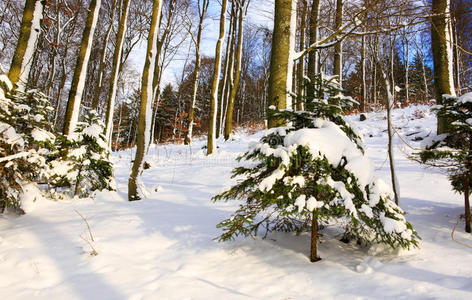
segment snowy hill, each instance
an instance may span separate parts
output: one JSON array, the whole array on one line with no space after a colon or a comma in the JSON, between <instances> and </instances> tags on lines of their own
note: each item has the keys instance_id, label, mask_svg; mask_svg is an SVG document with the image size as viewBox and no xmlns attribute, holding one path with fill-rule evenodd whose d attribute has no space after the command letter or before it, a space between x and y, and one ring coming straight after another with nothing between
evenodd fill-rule
<instances>
[{"instance_id":1,"label":"snowy hill","mask_svg":"<svg viewBox=\"0 0 472 300\"><path fill-rule=\"evenodd\" d=\"M212 157L206 157L202 148L204 141L196 141L192 147L180 145L160 145L150 149L151 168L145 171L143 179L146 186L147 200L127 203L127 182L131 167L132 151L117 152L113 155L118 192L101 192L93 199L36 203L37 209L24 216L5 215L0 217L0 299L333 299L384 299L388 298L421 299L472 299L472 253L470 249L451 240L451 232L463 210L462 196L453 193L446 176L435 169L427 169L405 157L411 150L396 137L396 166L401 189L400 205L407 213L407 217L422 238L419 250L393 252L377 244L369 248L341 243L337 226L329 226L323 230L319 250L323 261L313 264L308 261L310 233L299 235L288 233L270 234L267 239L239 239L234 242L219 244L213 240L219 233L215 225L226 217L239 205L235 202L213 204L210 198L231 185L230 173L235 164L235 158L264 133L249 135L241 133L228 143L219 142L220 147ZM359 122L359 116L348 117L364 135L369 157L374 161L377 176L390 183L387 155L387 140L385 112L367 114L367 121ZM426 106L394 110L394 125L413 147L419 147L419 141L435 131L435 118ZM456 240L472 245L472 235L465 234L461 223L455 233ZM85 217L91 228L92 240L86 224L79 214ZM91 257L92 247L99 253Z\"/></svg>"}]
</instances>

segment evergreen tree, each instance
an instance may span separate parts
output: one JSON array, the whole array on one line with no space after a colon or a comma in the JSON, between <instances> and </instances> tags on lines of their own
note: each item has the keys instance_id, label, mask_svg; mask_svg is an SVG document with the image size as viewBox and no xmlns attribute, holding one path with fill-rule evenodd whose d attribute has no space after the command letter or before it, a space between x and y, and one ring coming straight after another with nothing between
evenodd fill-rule
<instances>
[{"instance_id":1,"label":"evergreen tree","mask_svg":"<svg viewBox=\"0 0 472 300\"><path fill-rule=\"evenodd\" d=\"M458 98L447 95L443 96L442 104L436 107L438 118L442 118L448 121L450 129L448 133L439 135L431 138L425 142L426 151L419 153L422 162L435 166L446 168L448 172L450 181L452 186L455 191L464 195L465 210L466 232L471 232L471 218L469 198L472 188L472 93L468 93Z\"/></svg>"},{"instance_id":2,"label":"evergreen tree","mask_svg":"<svg viewBox=\"0 0 472 300\"><path fill-rule=\"evenodd\" d=\"M233 177L240 179L236 185L219 195L215 196L214 200L244 199L244 202L230 218L219 223L217 227L224 229L219 241L229 240L239 235L248 236L255 236L260 228L265 228L266 232L277 230L287 231L302 230L311 224L312 237L310 258L312 262L319 260L317 253L317 238L318 222L325 222L335 219L341 219L347 222L346 234L368 242L382 242L394 247L408 248L417 245L417 235L410 224L405 220L403 211L393 201L393 192L382 180L374 178L372 165L364 153L361 138L340 114L342 110L340 106L327 103L338 103L349 106L353 99L340 96L339 84L332 78L317 77L317 85L323 87L317 94L326 96L324 100L312 103L313 110L300 112L272 110L273 117L285 120L290 126L273 128L256 144L238 159L249 162L233 170Z\"/></svg>"},{"instance_id":3,"label":"evergreen tree","mask_svg":"<svg viewBox=\"0 0 472 300\"><path fill-rule=\"evenodd\" d=\"M433 74L431 68L426 65L422 64L421 58L418 52L414 57L412 63L410 64L409 79L410 94L417 100L415 101L425 102L429 100L427 96L431 94L429 90L425 90L425 79L427 84L432 81ZM424 68L424 72L427 74L423 74L423 66Z\"/></svg>"},{"instance_id":4,"label":"evergreen tree","mask_svg":"<svg viewBox=\"0 0 472 300\"><path fill-rule=\"evenodd\" d=\"M63 192L69 193L74 196L85 197L89 196L93 191L106 189L111 190L115 190L115 185L113 177L113 166L109 159L107 139L104 134L105 126L98 116L95 110L91 110L85 117L83 122L78 122L74 133L67 136L59 136L56 142L58 150L49 159L53 158L49 164L49 174L50 184L62 188L67 188Z\"/></svg>"},{"instance_id":5,"label":"evergreen tree","mask_svg":"<svg viewBox=\"0 0 472 300\"><path fill-rule=\"evenodd\" d=\"M45 156L52 147L55 136L50 132L52 125L48 121L48 117L51 113L52 109L46 96L36 91L26 91L12 90L13 86L5 75L0 75L0 207L2 211L9 206L21 210L22 202L25 197L34 198L42 197L36 182L45 177L44 170L46 166Z\"/></svg>"}]
</instances>

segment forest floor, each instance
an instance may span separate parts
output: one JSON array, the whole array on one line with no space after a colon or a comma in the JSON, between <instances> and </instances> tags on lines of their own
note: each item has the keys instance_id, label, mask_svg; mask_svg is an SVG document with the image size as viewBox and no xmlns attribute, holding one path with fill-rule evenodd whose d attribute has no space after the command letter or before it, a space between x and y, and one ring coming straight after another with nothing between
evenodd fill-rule
<instances>
[{"instance_id":1,"label":"forest floor","mask_svg":"<svg viewBox=\"0 0 472 300\"><path fill-rule=\"evenodd\" d=\"M257 141L263 133L252 135L237 133L231 142L221 142L214 156L206 157L202 148L206 141L196 141L192 147L180 145L159 145L150 150L151 169L145 171L143 178L148 195L145 200L127 203L127 183L133 154L131 150L113 154L118 192L101 192L93 199L78 199L58 202L44 201L36 203L36 209L24 216L0 215L0 299L389 299L472 299L472 250L451 240L451 232L463 210L463 198L453 192L446 176L436 169L426 168L407 158L410 151L400 139L395 139L396 165L401 191L400 205L408 213L407 217L422 238L419 250L392 251L380 246L363 247L339 242L341 231L336 226L324 228L319 249L322 262L309 263L310 234L274 233L264 239L238 238L235 242L218 243L213 240L221 232L214 226L230 215L238 205L237 201L213 203L210 198L231 185L230 172L236 164L235 158L247 149L248 143ZM359 122L359 116L349 117L365 136L368 154L374 162L378 176L390 183L387 155L387 141L385 112L368 114L365 122ZM435 131L436 121L428 107L418 106L394 110L394 124L413 147L421 145L415 139L422 138ZM472 245L472 235L465 233L462 222L455 232L455 240ZM94 241L90 237L86 224L77 213L84 215L90 225ZM99 254L91 257L91 245Z\"/></svg>"}]
</instances>

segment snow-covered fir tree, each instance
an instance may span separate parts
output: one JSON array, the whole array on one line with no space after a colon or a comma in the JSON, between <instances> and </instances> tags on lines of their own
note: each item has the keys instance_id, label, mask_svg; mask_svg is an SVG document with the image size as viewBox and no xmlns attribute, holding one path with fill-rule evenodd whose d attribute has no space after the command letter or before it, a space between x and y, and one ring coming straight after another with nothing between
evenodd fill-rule
<instances>
[{"instance_id":1,"label":"snow-covered fir tree","mask_svg":"<svg viewBox=\"0 0 472 300\"><path fill-rule=\"evenodd\" d=\"M275 230L290 231L307 229L311 223L312 239L311 261L319 260L317 252L317 230L319 222L331 222L335 220L342 220L347 224L346 233L365 242L385 243L394 248L400 247L407 248L418 245L418 235L404 217L405 212L392 201L393 193L390 187L373 174L373 166L365 154L361 137L341 115L342 110L352 99L342 96L334 78L320 77L318 85L325 98L309 103L310 111L271 110L272 117L285 119L288 126L270 129L258 144L252 145L248 151L239 158L245 164L233 170L233 177L237 179L237 184L221 194L214 197L214 201L235 199L243 201L238 210L228 219L217 225L224 231L218 239L222 241L233 239L237 235L255 236L261 228L267 232Z\"/></svg>"},{"instance_id":2,"label":"snow-covered fir tree","mask_svg":"<svg viewBox=\"0 0 472 300\"><path fill-rule=\"evenodd\" d=\"M426 150L419 153L422 162L431 165L444 168L448 172L450 181L452 186L455 191L464 195L466 232L471 232L471 221L470 204L469 199L472 188L472 93L468 93L459 97L447 95L443 95L442 105L437 105L435 108L439 119L447 120L448 124L447 132L436 136L431 137L425 140L422 145Z\"/></svg>"},{"instance_id":3,"label":"snow-covered fir tree","mask_svg":"<svg viewBox=\"0 0 472 300\"><path fill-rule=\"evenodd\" d=\"M111 190L115 190L115 185L113 177L113 166L109 159L109 152L105 135L105 126L94 110L90 110L82 122L77 123L74 133L67 136L59 136L56 142L58 150L54 153L53 158L49 164L49 173L50 183L59 188L58 191L69 193L74 196L85 197L89 196L93 191L106 189Z\"/></svg>"},{"instance_id":4,"label":"snow-covered fir tree","mask_svg":"<svg viewBox=\"0 0 472 300\"><path fill-rule=\"evenodd\" d=\"M42 197L38 187L37 182L44 179L46 166L46 156L52 148L55 137L51 130L52 126L48 120L48 116L52 110L45 95L33 90L24 92L17 90L13 90L13 86L5 75L0 75L0 207L3 211L7 206L20 210L27 210L26 206Z\"/></svg>"}]
</instances>

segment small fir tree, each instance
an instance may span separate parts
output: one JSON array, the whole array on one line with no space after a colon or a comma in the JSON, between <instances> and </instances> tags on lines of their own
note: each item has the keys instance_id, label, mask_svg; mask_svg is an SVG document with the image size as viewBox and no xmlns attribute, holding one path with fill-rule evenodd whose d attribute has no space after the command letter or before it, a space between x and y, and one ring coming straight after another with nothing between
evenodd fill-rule
<instances>
[{"instance_id":1,"label":"small fir tree","mask_svg":"<svg viewBox=\"0 0 472 300\"><path fill-rule=\"evenodd\" d=\"M225 241L240 235L247 236L255 236L260 228L270 231L279 230L285 231L302 230L310 226L312 231L310 260L314 262L320 259L317 253L318 223L340 219L346 221L348 234L365 241L385 243L393 247L407 248L418 245L418 235L404 217L404 212L392 201L393 195L391 189L382 181L373 177L373 167L365 155L361 138L339 113L353 100L343 96L334 79L320 76L317 83L319 100L310 102L310 111L268 111L273 117L285 119L290 126L270 129L257 145L254 145L238 159L247 163L233 170L233 177L238 179L238 183L226 191L214 197L214 201L235 199L243 201L238 210L228 219L223 221L216 226L224 231L218 240Z\"/></svg>"},{"instance_id":2,"label":"small fir tree","mask_svg":"<svg viewBox=\"0 0 472 300\"><path fill-rule=\"evenodd\" d=\"M454 191L464 195L466 232L471 233L471 223L470 204L469 199L472 188L472 93L468 93L458 98L447 95L443 96L442 105L437 105L435 109L439 118L444 118L448 123L448 132L425 140L423 147L427 149L418 154L422 162L433 166L445 168L449 176L450 181Z\"/></svg>"},{"instance_id":3,"label":"small fir tree","mask_svg":"<svg viewBox=\"0 0 472 300\"><path fill-rule=\"evenodd\" d=\"M85 197L90 196L91 192L98 190L114 190L115 186L113 176L113 166L109 158L109 152L104 133L105 125L99 118L95 111L91 110L85 117L84 122L79 122L75 130L74 134L67 136L60 136L56 142L59 150L55 152L49 165L50 182L56 187L69 188L65 190L74 196Z\"/></svg>"},{"instance_id":4,"label":"small fir tree","mask_svg":"<svg viewBox=\"0 0 472 300\"><path fill-rule=\"evenodd\" d=\"M12 89L12 85L5 75L0 75L0 207L2 211L9 206L22 212L22 201L26 196L30 199L41 197L37 183L45 178L46 161L45 157L53 147L55 136L50 131L52 127L47 118L52 109L46 96L34 90L23 92Z\"/></svg>"}]
</instances>

